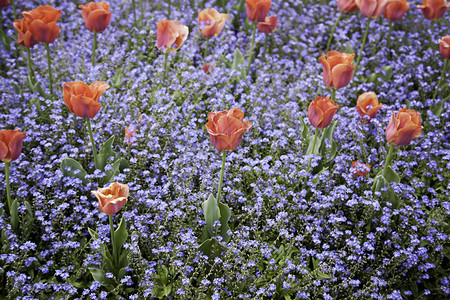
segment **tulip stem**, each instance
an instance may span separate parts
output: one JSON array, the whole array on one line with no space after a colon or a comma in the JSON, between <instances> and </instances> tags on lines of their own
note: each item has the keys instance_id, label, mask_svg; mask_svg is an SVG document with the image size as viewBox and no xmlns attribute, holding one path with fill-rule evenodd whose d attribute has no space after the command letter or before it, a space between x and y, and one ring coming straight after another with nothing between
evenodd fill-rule
<instances>
[{"instance_id":1,"label":"tulip stem","mask_svg":"<svg viewBox=\"0 0 450 300\"><path fill-rule=\"evenodd\" d=\"M209 39L207 39L205 48L203 57L206 58L208 50L209 43Z\"/></svg>"},{"instance_id":2,"label":"tulip stem","mask_svg":"<svg viewBox=\"0 0 450 300\"><path fill-rule=\"evenodd\" d=\"M113 221L113 216L108 214L110 227L111 236L111 240L113 252L113 263L115 268L117 268L118 261L116 245L115 240L114 228Z\"/></svg>"},{"instance_id":3,"label":"tulip stem","mask_svg":"<svg viewBox=\"0 0 450 300\"><path fill-rule=\"evenodd\" d=\"M136 5L135 0L132 0L132 6L134 18L135 26L137 26L137 22L136 11Z\"/></svg>"},{"instance_id":4,"label":"tulip stem","mask_svg":"<svg viewBox=\"0 0 450 300\"><path fill-rule=\"evenodd\" d=\"M13 9L13 13L14 19L17 19L17 15L15 5L15 0L11 0L11 4Z\"/></svg>"},{"instance_id":5,"label":"tulip stem","mask_svg":"<svg viewBox=\"0 0 450 300\"><path fill-rule=\"evenodd\" d=\"M7 201L8 207L8 211L10 212L12 205L11 197L10 192L10 185L9 176L10 172L9 169L10 163L9 161L5 161L4 163L5 165L5 169L6 187Z\"/></svg>"},{"instance_id":6,"label":"tulip stem","mask_svg":"<svg viewBox=\"0 0 450 300\"><path fill-rule=\"evenodd\" d=\"M354 74L356 74L359 63L362 57L362 52L364 48L368 34L371 20L371 18L368 18L366 25L366 28L364 36L362 42L361 48L359 52L359 53L355 66L354 70Z\"/></svg>"},{"instance_id":7,"label":"tulip stem","mask_svg":"<svg viewBox=\"0 0 450 300\"><path fill-rule=\"evenodd\" d=\"M225 166L226 156L226 150L224 150L222 154L222 162L221 173L220 177L218 190L216 200L218 204L220 202L220 198L222 187L224 175Z\"/></svg>"},{"instance_id":8,"label":"tulip stem","mask_svg":"<svg viewBox=\"0 0 450 300\"><path fill-rule=\"evenodd\" d=\"M170 18L171 6L171 0L168 0L168 7L167 20L171 19Z\"/></svg>"},{"instance_id":9,"label":"tulip stem","mask_svg":"<svg viewBox=\"0 0 450 300\"><path fill-rule=\"evenodd\" d=\"M389 151L386 157L385 163L383 171L383 175L385 175L387 168L390 164L390 160L391 160L394 153L395 145L394 143L390 143L390 146Z\"/></svg>"},{"instance_id":10,"label":"tulip stem","mask_svg":"<svg viewBox=\"0 0 450 300\"><path fill-rule=\"evenodd\" d=\"M35 76L34 71L32 65L32 61L30 48L27 48L28 60L28 67L30 75L33 78L31 79L35 79Z\"/></svg>"},{"instance_id":11,"label":"tulip stem","mask_svg":"<svg viewBox=\"0 0 450 300\"><path fill-rule=\"evenodd\" d=\"M444 78L445 74L448 64L448 60L445 60L444 66L439 80L434 93L432 100L434 101L437 95L439 88L440 85L443 78Z\"/></svg>"},{"instance_id":12,"label":"tulip stem","mask_svg":"<svg viewBox=\"0 0 450 300\"><path fill-rule=\"evenodd\" d=\"M163 81L163 85L165 82L165 81L168 71L168 65L167 67L168 54L170 53L166 52L165 55L164 62L164 66Z\"/></svg>"},{"instance_id":13,"label":"tulip stem","mask_svg":"<svg viewBox=\"0 0 450 300\"><path fill-rule=\"evenodd\" d=\"M92 132L90 118L86 118L88 129L89 134L92 147L94 159L94 161L95 168L96 170L98 165L97 160L97 153L96 148L94 142L93 134Z\"/></svg>"},{"instance_id":14,"label":"tulip stem","mask_svg":"<svg viewBox=\"0 0 450 300\"><path fill-rule=\"evenodd\" d=\"M315 129L314 140L313 144L313 148L312 149L314 155L315 150L315 146L318 135L318 131L319 131L316 127ZM310 170L310 169L312 158L310 158L309 161L307 171L308 173Z\"/></svg>"},{"instance_id":15,"label":"tulip stem","mask_svg":"<svg viewBox=\"0 0 450 300\"><path fill-rule=\"evenodd\" d=\"M47 60L48 64L49 82L50 94L53 95L53 86L52 88L53 82L52 78L51 61L50 50L49 45L48 43L44 43L45 47L47 51Z\"/></svg>"},{"instance_id":16,"label":"tulip stem","mask_svg":"<svg viewBox=\"0 0 450 300\"><path fill-rule=\"evenodd\" d=\"M257 22L254 22L253 27L253 31L251 47L250 53L246 75L248 75L250 71L250 68L252 60L253 54L254 44L255 36L256 32Z\"/></svg>"},{"instance_id":17,"label":"tulip stem","mask_svg":"<svg viewBox=\"0 0 450 300\"><path fill-rule=\"evenodd\" d=\"M338 23L340 20L342 16L343 12L341 11L336 21L335 22L333 27L328 41L327 46L325 53L326 54L329 50L331 43L332 39L333 41L333 36Z\"/></svg>"},{"instance_id":18,"label":"tulip stem","mask_svg":"<svg viewBox=\"0 0 450 300\"><path fill-rule=\"evenodd\" d=\"M336 103L335 99L336 89L334 88L332 88L331 96L331 100Z\"/></svg>"},{"instance_id":19,"label":"tulip stem","mask_svg":"<svg viewBox=\"0 0 450 300\"><path fill-rule=\"evenodd\" d=\"M91 62L94 67L96 54L97 42L97 34L98 33L94 32L94 39L93 44L92 55Z\"/></svg>"}]
</instances>

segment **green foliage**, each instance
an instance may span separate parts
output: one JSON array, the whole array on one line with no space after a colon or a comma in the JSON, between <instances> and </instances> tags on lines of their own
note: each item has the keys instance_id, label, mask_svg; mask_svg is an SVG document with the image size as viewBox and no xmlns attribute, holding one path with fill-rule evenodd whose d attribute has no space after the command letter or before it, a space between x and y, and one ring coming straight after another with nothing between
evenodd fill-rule
<instances>
[{"instance_id":1,"label":"green foliage","mask_svg":"<svg viewBox=\"0 0 450 300\"><path fill-rule=\"evenodd\" d=\"M245 60L244 56L240 50L238 49L240 48L236 48L234 52L233 61L231 67L232 70L236 70L241 72L241 74L240 78L245 78L246 74L245 64Z\"/></svg>"},{"instance_id":2,"label":"green foliage","mask_svg":"<svg viewBox=\"0 0 450 300\"><path fill-rule=\"evenodd\" d=\"M207 232L203 236L203 240L214 237L218 234L217 229L220 235L225 243L229 242L230 237L227 233L229 229L228 222L231 215L230 208L226 205L222 203L217 201L215 197L211 193L207 200L202 203L202 207L206 224ZM214 222L220 221L220 228L214 228Z\"/></svg>"}]
</instances>

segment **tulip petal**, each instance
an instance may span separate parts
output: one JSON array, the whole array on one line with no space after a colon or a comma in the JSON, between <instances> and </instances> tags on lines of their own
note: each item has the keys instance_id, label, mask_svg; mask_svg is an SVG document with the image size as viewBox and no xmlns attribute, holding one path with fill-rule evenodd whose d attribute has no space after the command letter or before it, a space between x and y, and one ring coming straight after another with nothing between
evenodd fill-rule
<instances>
[{"instance_id":1,"label":"tulip petal","mask_svg":"<svg viewBox=\"0 0 450 300\"><path fill-rule=\"evenodd\" d=\"M312 126L321 128L320 126L323 120L323 111L318 107L311 102L309 106L308 113L308 117L310 122Z\"/></svg>"},{"instance_id":2,"label":"tulip petal","mask_svg":"<svg viewBox=\"0 0 450 300\"><path fill-rule=\"evenodd\" d=\"M327 87L331 87L332 81L331 73L331 69L329 64L325 58L326 57L321 56L320 58L319 56L319 62L322 63L323 67L323 78L324 82Z\"/></svg>"},{"instance_id":3,"label":"tulip petal","mask_svg":"<svg viewBox=\"0 0 450 300\"><path fill-rule=\"evenodd\" d=\"M340 64L333 68L332 73L332 84L335 89L339 89L348 85L351 80L353 76L354 68L355 67L350 65L344 64Z\"/></svg>"},{"instance_id":4,"label":"tulip petal","mask_svg":"<svg viewBox=\"0 0 450 300\"><path fill-rule=\"evenodd\" d=\"M230 139L227 135L223 134L210 134L210 139L215 148L220 152L226 149L230 143Z\"/></svg>"},{"instance_id":5,"label":"tulip petal","mask_svg":"<svg viewBox=\"0 0 450 300\"><path fill-rule=\"evenodd\" d=\"M239 108L235 107L235 108L230 109L227 114L229 116L238 119L239 121L243 121L244 115L244 114Z\"/></svg>"},{"instance_id":6,"label":"tulip petal","mask_svg":"<svg viewBox=\"0 0 450 300\"><path fill-rule=\"evenodd\" d=\"M57 22L52 22L48 24L46 24L39 19L31 22L29 29L32 33L35 40L39 42L48 43L53 43L56 39L60 31L60 27L55 23Z\"/></svg>"},{"instance_id":7,"label":"tulip petal","mask_svg":"<svg viewBox=\"0 0 450 300\"><path fill-rule=\"evenodd\" d=\"M92 32L100 33L104 31L109 24L111 17L111 12L102 10L100 8L89 13L88 17L85 20L85 24L86 28Z\"/></svg>"},{"instance_id":8,"label":"tulip petal","mask_svg":"<svg viewBox=\"0 0 450 300\"><path fill-rule=\"evenodd\" d=\"M24 132L15 132L14 136L12 138L9 143L9 150L11 154L11 160L13 161L15 160L20 156L22 148L22 144L24 137L25 139L26 133Z\"/></svg>"},{"instance_id":9,"label":"tulip petal","mask_svg":"<svg viewBox=\"0 0 450 300\"><path fill-rule=\"evenodd\" d=\"M402 146L406 145L410 143L412 139L420 136L422 131L422 126L419 126L415 124L412 123L407 125L399 130L398 131L395 139L394 142L397 146Z\"/></svg>"},{"instance_id":10,"label":"tulip petal","mask_svg":"<svg viewBox=\"0 0 450 300\"><path fill-rule=\"evenodd\" d=\"M0 160L2 160L7 156L8 152L8 148L6 144L2 141L0 141Z\"/></svg>"},{"instance_id":11,"label":"tulip petal","mask_svg":"<svg viewBox=\"0 0 450 300\"><path fill-rule=\"evenodd\" d=\"M388 143L393 142L396 137L397 129L399 121L395 117L395 112L393 112L393 114L391 118L387 128L386 127L385 135Z\"/></svg>"},{"instance_id":12,"label":"tulip petal","mask_svg":"<svg viewBox=\"0 0 450 300\"><path fill-rule=\"evenodd\" d=\"M88 86L92 94L92 97L94 101L99 102L99 98L104 92L105 91L110 88L110 85L105 82L97 81Z\"/></svg>"}]
</instances>

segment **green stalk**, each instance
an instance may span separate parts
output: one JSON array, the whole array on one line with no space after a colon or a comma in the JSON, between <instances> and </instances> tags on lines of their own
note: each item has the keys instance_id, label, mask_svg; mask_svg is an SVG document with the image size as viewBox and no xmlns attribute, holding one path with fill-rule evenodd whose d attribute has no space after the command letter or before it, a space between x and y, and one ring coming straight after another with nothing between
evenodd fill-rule
<instances>
[{"instance_id":1,"label":"green stalk","mask_svg":"<svg viewBox=\"0 0 450 300\"><path fill-rule=\"evenodd\" d=\"M135 0L132 0L132 7L134 18L135 25L137 25L136 9L136 5Z\"/></svg>"},{"instance_id":2,"label":"green stalk","mask_svg":"<svg viewBox=\"0 0 450 300\"><path fill-rule=\"evenodd\" d=\"M333 27L328 41L327 46L325 53L325 54L328 53L334 33L338 23L340 20L342 16L343 12L341 11L336 21L335 22Z\"/></svg>"},{"instance_id":3,"label":"green stalk","mask_svg":"<svg viewBox=\"0 0 450 300\"><path fill-rule=\"evenodd\" d=\"M168 54L170 53L166 52L165 51L164 66L163 82L164 85L166 77L168 72L168 68L167 64Z\"/></svg>"},{"instance_id":4,"label":"green stalk","mask_svg":"<svg viewBox=\"0 0 450 300\"><path fill-rule=\"evenodd\" d=\"M8 207L8 211L9 213L12 206L12 204L10 192L10 187L9 174L10 174L9 170L10 162L8 161L6 161L4 162L5 166L5 171L6 185L7 203Z\"/></svg>"},{"instance_id":5,"label":"green stalk","mask_svg":"<svg viewBox=\"0 0 450 300\"><path fill-rule=\"evenodd\" d=\"M95 168L97 169L98 164L97 159L97 153L96 148L94 142L93 134L92 132L90 118L86 118L88 129L89 134L92 147L94 159Z\"/></svg>"},{"instance_id":6,"label":"green stalk","mask_svg":"<svg viewBox=\"0 0 450 300\"><path fill-rule=\"evenodd\" d=\"M391 39L391 35L393 24L393 22L390 22L389 30L387 38L387 49L390 50Z\"/></svg>"},{"instance_id":7,"label":"green stalk","mask_svg":"<svg viewBox=\"0 0 450 300\"><path fill-rule=\"evenodd\" d=\"M319 131L316 127L315 129L314 140L313 144L313 148L312 149L314 153L316 141L317 140L318 132ZM310 170L310 169L312 158L310 158L308 165L307 172L311 171Z\"/></svg>"},{"instance_id":8,"label":"green stalk","mask_svg":"<svg viewBox=\"0 0 450 300\"><path fill-rule=\"evenodd\" d=\"M28 66L29 72L33 80L34 78L35 80L35 76L34 71L32 65L32 61L30 48L25 48L27 49L28 59Z\"/></svg>"},{"instance_id":9,"label":"green stalk","mask_svg":"<svg viewBox=\"0 0 450 300\"><path fill-rule=\"evenodd\" d=\"M389 151L386 157L386 159L383 171L383 176L385 176L385 171L386 173L387 168L390 164L390 160L391 160L394 153L395 145L396 144L392 143L391 142Z\"/></svg>"},{"instance_id":10,"label":"green stalk","mask_svg":"<svg viewBox=\"0 0 450 300\"><path fill-rule=\"evenodd\" d=\"M448 63L450 61L446 60L445 61L444 66L438 83L435 90L432 100L434 101L437 95L439 88L440 85L443 78L444 78L446 69L447 69Z\"/></svg>"},{"instance_id":11,"label":"green stalk","mask_svg":"<svg viewBox=\"0 0 450 300\"><path fill-rule=\"evenodd\" d=\"M140 0L139 1L140 13L141 11L139 18L139 25L141 28L141 25L143 17L143 2L144 1Z\"/></svg>"},{"instance_id":12,"label":"green stalk","mask_svg":"<svg viewBox=\"0 0 450 300\"><path fill-rule=\"evenodd\" d=\"M254 45L255 36L256 32L257 22L254 22L253 29L253 33L251 47L250 53L246 75L250 74L249 73L252 60Z\"/></svg>"},{"instance_id":13,"label":"green stalk","mask_svg":"<svg viewBox=\"0 0 450 300\"><path fill-rule=\"evenodd\" d=\"M92 58L91 62L94 67L96 54L97 42L97 34L95 31L94 36L93 48L92 53Z\"/></svg>"},{"instance_id":14,"label":"green stalk","mask_svg":"<svg viewBox=\"0 0 450 300\"><path fill-rule=\"evenodd\" d=\"M11 0L11 3L13 10L14 19L17 19L17 15L15 5L15 0Z\"/></svg>"},{"instance_id":15,"label":"green stalk","mask_svg":"<svg viewBox=\"0 0 450 300\"><path fill-rule=\"evenodd\" d=\"M114 230L113 219L112 215L109 215L109 220L111 236L111 240L113 251L113 263L115 268L117 267L118 261L117 251L116 247Z\"/></svg>"},{"instance_id":16,"label":"green stalk","mask_svg":"<svg viewBox=\"0 0 450 300\"><path fill-rule=\"evenodd\" d=\"M336 105L335 99L335 97L336 89L334 88L332 88L331 96L331 100L335 102Z\"/></svg>"},{"instance_id":17,"label":"green stalk","mask_svg":"<svg viewBox=\"0 0 450 300\"><path fill-rule=\"evenodd\" d=\"M364 35L361 47L356 64L355 63L354 74L356 74L359 63L362 57L362 52L364 48L368 34L371 20L371 18L368 18L366 25L365 35Z\"/></svg>"},{"instance_id":18,"label":"green stalk","mask_svg":"<svg viewBox=\"0 0 450 300\"><path fill-rule=\"evenodd\" d=\"M49 80L50 94L54 95L53 94L53 89L52 85L53 83L52 76L51 63L50 50L49 45L48 43L44 43L45 47L47 51L47 58L48 66Z\"/></svg>"},{"instance_id":19,"label":"green stalk","mask_svg":"<svg viewBox=\"0 0 450 300\"><path fill-rule=\"evenodd\" d=\"M203 57L206 58L208 50L209 42L209 38L208 38L206 43L206 47L205 48Z\"/></svg>"},{"instance_id":20,"label":"green stalk","mask_svg":"<svg viewBox=\"0 0 450 300\"><path fill-rule=\"evenodd\" d=\"M222 187L224 175L225 166L226 156L226 150L224 150L222 154L222 165L220 178L218 190L216 200L218 204L220 202L220 198Z\"/></svg>"},{"instance_id":21,"label":"green stalk","mask_svg":"<svg viewBox=\"0 0 450 300\"><path fill-rule=\"evenodd\" d=\"M170 18L171 6L171 0L168 0L168 7L167 20L171 19Z\"/></svg>"}]
</instances>

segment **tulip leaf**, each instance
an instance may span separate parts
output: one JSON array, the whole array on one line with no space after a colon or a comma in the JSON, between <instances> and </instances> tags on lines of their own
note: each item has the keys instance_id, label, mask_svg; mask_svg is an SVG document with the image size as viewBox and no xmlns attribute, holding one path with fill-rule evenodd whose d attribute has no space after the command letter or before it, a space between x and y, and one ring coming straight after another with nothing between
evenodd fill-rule
<instances>
[{"instance_id":1,"label":"tulip leaf","mask_svg":"<svg viewBox=\"0 0 450 300\"><path fill-rule=\"evenodd\" d=\"M379 175L375 178L374 183L374 191L376 192L380 192L381 194L381 198L382 202L388 202L392 203L392 207L394 208L398 208L399 207L399 203L398 198L396 194L393 190L389 183L383 175Z\"/></svg>"},{"instance_id":2,"label":"tulip leaf","mask_svg":"<svg viewBox=\"0 0 450 300\"><path fill-rule=\"evenodd\" d=\"M1 29L0 30L0 38L4 46L4 47L7 51L11 51L11 49L10 44L11 40L7 34Z\"/></svg>"},{"instance_id":3,"label":"tulip leaf","mask_svg":"<svg viewBox=\"0 0 450 300\"><path fill-rule=\"evenodd\" d=\"M344 51L346 53L353 54L355 53L349 42L347 42L346 47Z\"/></svg>"},{"instance_id":4,"label":"tulip leaf","mask_svg":"<svg viewBox=\"0 0 450 300\"><path fill-rule=\"evenodd\" d=\"M205 255L209 257L216 256L214 257L218 257L220 256L222 252L226 250L226 247L225 247L221 244L214 238L213 238L205 240L199 247L198 250L202 252Z\"/></svg>"},{"instance_id":5,"label":"tulip leaf","mask_svg":"<svg viewBox=\"0 0 450 300\"><path fill-rule=\"evenodd\" d=\"M98 159L98 163L97 168L103 171L108 159L111 157L114 157L114 161L115 161L116 155L112 147L113 141L114 143L115 136L111 136L103 145L99 151L97 161Z\"/></svg>"},{"instance_id":6,"label":"tulip leaf","mask_svg":"<svg viewBox=\"0 0 450 300\"><path fill-rule=\"evenodd\" d=\"M232 65L231 69L234 70L241 71L241 75L243 78L246 74L245 73L245 60L244 56L240 50L238 49L240 48L236 48L234 52L234 56Z\"/></svg>"},{"instance_id":7,"label":"tulip leaf","mask_svg":"<svg viewBox=\"0 0 450 300\"><path fill-rule=\"evenodd\" d=\"M15 232L18 228L19 224L18 207L19 205L17 199L16 199L12 202L10 210L11 220L11 225L14 231L15 229Z\"/></svg>"},{"instance_id":8,"label":"tulip leaf","mask_svg":"<svg viewBox=\"0 0 450 300\"><path fill-rule=\"evenodd\" d=\"M320 141L318 137L314 136L310 136L308 139L308 147L306 151L305 155L312 155L310 154L318 155L319 153L320 145ZM313 148L314 146L314 150Z\"/></svg>"},{"instance_id":9,"label":"tulip leaf","mask_svg":"<svg viewBox=\"0 0 450 300\"><path fill-rule=\"evenodd\" d=\"M124 268L129 265L128 258L128 253L127 249L125 249L120 256L118 266L120 269Z\"/></svg>"},{"instance_id":10,"label":"tulip leaf","mask_svg":"<svg viewBox=\"0 0 450 300\"><path fill-rule=\"evenodd\" d=\"M88 228L89 233L92 239L97 239L99 236L99 234L95 231L90 228Z\"/></svg>"},{"instance_id":11,"label":"tulip leaf","mask_svg":"<svg viewBox=\"0 0 450 300\"><path fill-rule=\"evenodd\" d=\"M111 279L104 276L103 271L102 269L96 266L89 266L88 268L94 280L100 283L104 286L112 286L114 283L115 282Z\"/></svg>"},{"instance_id":12,"label":"tulip leaf","mask_svg":"<svg viewBox=\"0 0 450 300\"><path fill-rule=\"evenodd\" d=\"M24 201L24 202L26 209L26 213L23 217L23 222L22 220L23 227L22 232L24 237L28 237L31 233L33 228L33 223L34 217L32 209L30 204L28 201Z\"/></svg>"},{"instance_id":13,"label":"tulip leaf","mask_svg":"<svg viewBox=\"0 0 450 300\"><path fill-rule=\"evenodd\" d=\"M431 111L438 117L442 114L443 110L443 107L446 101L450 99L450 94L449 96L439 102L438 104L431 108Z\"/></svg>"},{"instance_id":14,"label":"tulip leaf","mask_svg":"<svg viewBox=\"0 0 450 300\"><path fill-rule=\"evenodd\" d=\"M82 180L83 184L88 184L88 180L84 177L88 174L87 173L79 162L71 158L66 158L64 159L63 159L60 165L61 170L64 176L67 177L74 177L79 179Z\"/></svg>"},{"instance_id":15,"label":"tulip leaf","mask_svg":"<svg viewBox=\"0 0 450 300\"><path fill-rule=\"evenodd\" d=\"M231 211L229 207L225 204L219 202L220 218L221 225L220 230L220 234L222 237L224 242L227 243L230 241L231 237L227 233L230 229L229 224L228 226L228 221L231 215Z\"/></svg>"},{"instance_id":16,"label":"tulip leaf","mask_svg":"<svg viewBox=\"0 0 450 300\"><path fill-rule=\"evenodd\" d=\"M114 231L116 248L119 252L121 250L128 237L128 233L126 227L126 222L124 217L122 215L122 218L118 228Z\"/></svg>"},{"instance_id":17,"label":"tulip leaf","mask_svg":"<svg viewBox=\"0 0 450 300\"><path fill-rule=\"evenodd\" d=\"M328 139L328 140L332 147L329 154L333 157L336 152L337 147L335 145L334 149L333 146L335 143L333 140L333 133L336 127L337 122L335 120L334 122L330 124L327 128L325 128L320 144L320 151L319 151L323 157L326 155L326 150L325 141L324 143L325 138Z\"/></svg>"},{"instance_id":18,"label":"tulip leaf","mask_svg":"<svg viewBox=\"0 0 450 300\"><path fill-rule=\"evenodd\" d=\"M302 131L301 135L304 140L306 140L310 134L309 131L308 127L307 127L305 122L303 118L301 117L300 116L301 128L302 126Z\"/></svg>"},{"instance_id":19,"label":"tulip leaf","mask_svg":"<svg viewBox=\"0 0 450 300\"><path fill-rule=\"evenodd\" d=\"M100 180L100 185L102 185L102 186L108 183L113 181L114 176L118 175L120 171L121 162L124 160L122 159L121 158L116 161L113 164L111 169L105 172L106 175Z\"/></svg>"},{"instance_id":20,"label":"tulip leaf","mask_svg":"<svg viewBox=\"0 0 450 300\"><path fill-rule=\"evenodd\" d=\"M212 194L210 194L207 200L202 203L202 207L206 223L206 227L208 231L209 236L211 237L215 236L214 226L214 222L219 220L221 218L220 209L216 199L215 198Z\"/></svg>"},{"instance_id":21,"label":"tulip leaf","mask_svg":"<svg viewBox=\"0 0 450 300\"><path fill-rule=\"evenodd\" d=\"M382 174L389 183L391 182L395 182L399 183L400 181L400 177L391 167L391 166L386 167L388 168L383 169L383 170Z\"/></svg>"}]
</instances>

